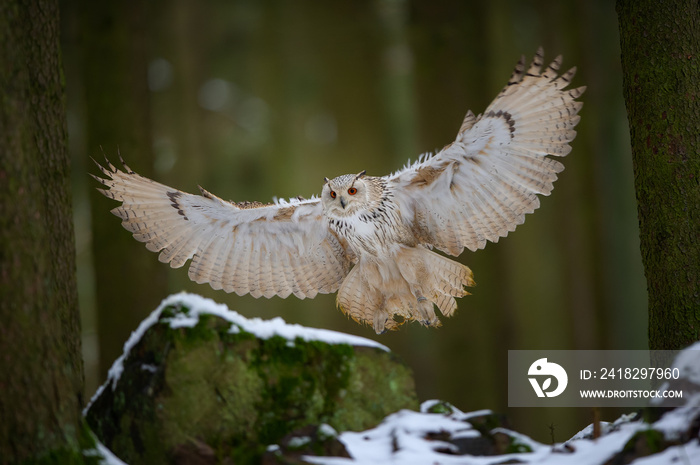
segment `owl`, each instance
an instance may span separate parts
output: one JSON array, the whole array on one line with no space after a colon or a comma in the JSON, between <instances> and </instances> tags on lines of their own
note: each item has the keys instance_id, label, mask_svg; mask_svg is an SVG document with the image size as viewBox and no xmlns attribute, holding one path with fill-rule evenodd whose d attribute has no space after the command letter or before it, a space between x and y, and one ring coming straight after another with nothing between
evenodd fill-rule
<instances>
[{"instance_id":1,"label":"owl","mask_svg":"<svg viewBox=\"0 0 700 465\"><path fill-rule=\"evenodd\" d=\"M123 169L97 164L104 177L93 176L108 189L99 189L105 196L123 203L111 211L123 220L121 225L153 252L159 252L159 260L177 269L191 259L188 274L193 281L240 295L312 298L319 293L337 293L337 307L357 322L371 324L377 333L396 329L401 323L414 320L430 328L441 324L435 309L448 318L457 308L456 298L468 295L466 288L474 285L471 269L433 250L457 257L466 248L474 252L508 234L539 206L538 194L549 195L563 165L547 155L560 157L569 154L582 103L576 100L586 87L567 90L576 68L558 75L562 57L558 57L542 71L543 53L540 47L528 69L521 57L508 83L481 115L468 112L454 141L435 154L425 154L415 162L388 176L371 176L362 171L325 180L319 198L278 200L271 204L225 201L200 187L201 196L186 193L138 175L122 161Z\"/></svg>"}]
</instances>

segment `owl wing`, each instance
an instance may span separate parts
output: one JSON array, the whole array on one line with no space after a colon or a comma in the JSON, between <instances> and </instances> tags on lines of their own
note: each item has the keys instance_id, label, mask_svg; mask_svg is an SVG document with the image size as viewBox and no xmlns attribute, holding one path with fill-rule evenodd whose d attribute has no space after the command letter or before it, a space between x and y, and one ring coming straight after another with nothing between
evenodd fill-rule
<instances>
[{"instance_id":1,"label":"owl wing","mask_svg":"<svg viewBox=\"0 0 700 465\"><path fill-rule=\"evenodd\" d=\"M411 227L418 240L453 255L459 255L465 247L473 251L484 247L487 241L496 242L524 221L524 216L539 207L538 194L549 195L563 165L546 155L565 156L571 151L570 143L576 135L574 128L581 118L577 115L583 104L575 100L584 92L585 87L565 91L575 73L575 67L560 76L556 75L562 60L558 56L542 73L543 53L540 47L529 69L525 70L524 57L519 61L508 83L481 116L468 112L455 141L433 156L425 156L386 179L395 186L395 198L399 202L404 219Z\"/></svg>"},{"instance_id":2,"label":"owl wing","mask_svg":"<svg viewBox=\"0 0 700 465\"><path fill-rule=\"evenodd\" d=\"M312 298L318 293L331 293L336 291L349 270L351 263L341 240L330 231L323 219L321 201L316 199L265 205L256 202L236 204L222 200L200 187L202 195L193 195L174 189L141 176L124 165L124 171L117 169L107 161L107 168L97 165L106 178L92 176L110 189L97 189L111 199L121 201L122 205L111 211L122 220L122 224L138 241L145 242L148 249L155 252L160 251L159 260L176 268L183 266L188 259L192 260L188 271L189 278L198 283L209 282L212 287L241 295L249 293L255 297L277 295L286 298L290 293L300 298Z\"/></svg>"}]
</instances>

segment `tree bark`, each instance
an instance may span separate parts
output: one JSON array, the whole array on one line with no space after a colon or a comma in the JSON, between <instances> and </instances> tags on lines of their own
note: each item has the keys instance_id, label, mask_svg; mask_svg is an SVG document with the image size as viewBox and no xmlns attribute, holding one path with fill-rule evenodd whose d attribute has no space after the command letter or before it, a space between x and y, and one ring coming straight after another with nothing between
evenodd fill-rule
<instances>
[{"instance_id":1,"label":"tree bark","mask_svg":"<svg viewBox=\"0 0 700 465\"><path fill-rule=\"evenodd\" d=\"M655 0L619 0L617 4L622 54L623 84L631 137L640 229L641 248L649 296L649 337L651 349L678 349L700 339L700 189L698 183L700 176L700 131L700 75L698 71L700 55L700 7L697 1L679 0L660 3Z\"/></svg>"},{"instance_id":2,"label":"tree bark","mask_svg":"<svg viewBox=\"0 0 700 465\"><path fill-rule=\"evenodd\" d=\"M63 79L60 55L58 2L54 0L27 2L4 0L0 2L0 87L4 94L0 102L0 297L0 463L11 463L40 458L50 453L55 458L68 457L57 451L76 451L82 436L83 376L72 217ZM82 457L79 451L72 456Z\"/></svg>"}]
</instances>

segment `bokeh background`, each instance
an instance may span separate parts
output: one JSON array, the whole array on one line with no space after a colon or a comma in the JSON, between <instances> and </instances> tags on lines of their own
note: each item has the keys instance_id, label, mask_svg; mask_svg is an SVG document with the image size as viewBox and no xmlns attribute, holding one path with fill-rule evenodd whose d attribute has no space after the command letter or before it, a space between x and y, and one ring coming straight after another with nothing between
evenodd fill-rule
<instances>
[{"instance_id":1,"label":"bokeh background","mask_svg":"<svg viewBox=\"0 0 700 465\"><path fill-rule=\"evenodd\" d=\"M507 415L512 427L545 442L566 440L592 420L588 409L516 409L507 407L507 351L514 349L647 349L646 286L640 257L629 137L621 87L617 22L613 0L538 1L532 0L450 1L364 0L350 1L158 0L149 2L64 0L62 4L63 52L67 90L87 393L91 396L132 330L170 293L186 290L210 297L249 317L282 317L288 322L343 331L381 341L402 357L414 371L420 400L440 398L463 410L490 409ZM563 53L565 67L578 66L574 86L587 85L579 132L553 193L514 233L476 253L466 252L458 259L473 269L477 283L472 296L460 299L457 314L438 329L426 329L414 324L382 336L351 321L335 309L335 294L308 300L243 298L189 282L185 268L172 270L128 234L108 211L117 204L99 197L87 172L98 172L88 157L117 159L117 151L138 172L185 191L196 192L198 184L225 199L270 201L274 197L320 194L323 178L365 170L372 175L388 174L423 152L435 151L453 140L467 109L480 113L507 81L519 56L530 58L541 44L548 60ZM613 420L621 412L603 411L603 420Z\"/></svg>"}]
</instances>

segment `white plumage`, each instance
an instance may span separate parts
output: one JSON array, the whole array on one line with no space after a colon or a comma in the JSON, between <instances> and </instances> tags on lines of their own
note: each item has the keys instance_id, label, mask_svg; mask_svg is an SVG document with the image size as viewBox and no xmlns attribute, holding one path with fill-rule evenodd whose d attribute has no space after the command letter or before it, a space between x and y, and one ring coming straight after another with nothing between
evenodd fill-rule
<instances>
[{"instance_id":1,"label":"white plumage","mask_svg":"<svg viewBox=\"0 0 700 465\"><path fill-rule=\"evenodd\" d=\"M506 86L481 116L468 112L455 141L433 156L422 156L418 161L389 176L344 175L325 182L321 197L264 205L257 202L231 203L200 188L202 195L188 194L140 176L124 165L123 172L107 162L107 168L97 165L107 178L94 177L108 188L100 192L123 203L112 212L122 219L122 225L150 250L159 253L159 259L177 269L190 260L189 276L192 280L241 295L312 298L318 293L338 292L337 305L356 321L372 324L377 333L396 328L403 321L416 320L429 327L441 324L433 309L435 304L446 317L453 314L457 306L454 298L468 294L464 287L473 285L472 274L468 267L429 250L435 248L456 257L466 248L474 251L508 234L539 206L538 194L549 195L563 165L547 155L564 156L570 152L582 103L575 100L586 88L565 90L573 77L576 68L557 76L562 57L558 57L542 72L543 56L541 48L527 71L522 58Z\"/></svg>"}]
</instances>

